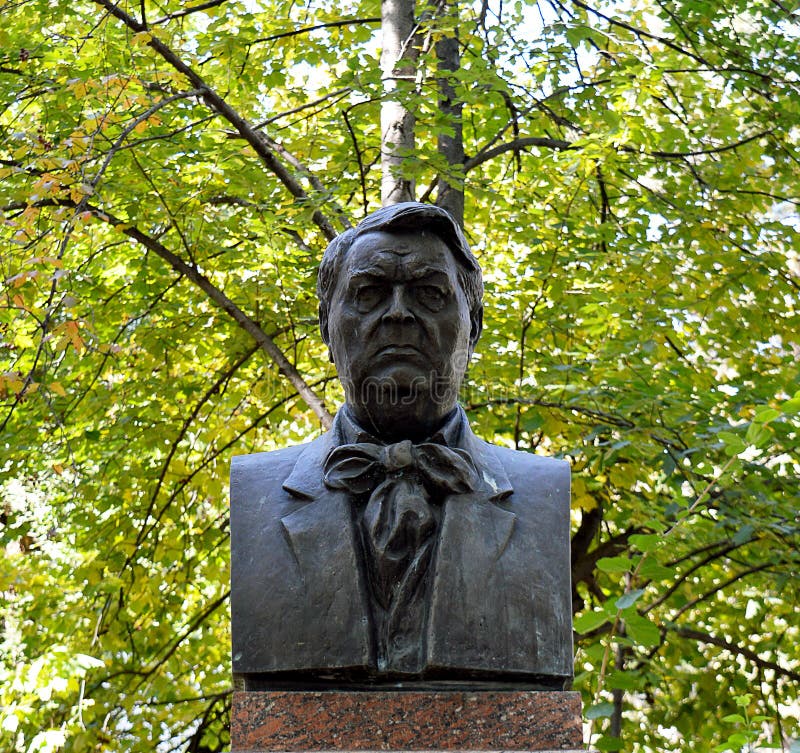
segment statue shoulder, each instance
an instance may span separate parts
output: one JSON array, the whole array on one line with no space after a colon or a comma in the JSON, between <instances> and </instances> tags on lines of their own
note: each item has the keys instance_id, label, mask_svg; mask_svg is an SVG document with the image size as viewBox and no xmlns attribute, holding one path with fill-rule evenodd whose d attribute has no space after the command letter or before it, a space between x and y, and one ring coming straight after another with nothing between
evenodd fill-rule
<instances>
[{"instance_id":1,"label":"statue shoulder","mask_svg":"<svg viewBox=\"0 0 800 753\"><path fill-rule=\"evenodd\" d=\"M506 468L508 472L517 472L527 474L533 473L540 475L569 477L570 471L570 464L566 460L545 456L538 455L530 452L516 450L496 445L489 445L495 449L496 455Z\"/></svg>"},{"instance_id":2,"label":"statue shoulder","mask_svg":"<svg viewBox=\"0 0 800 753\"><path fill-rule=\"evenodd\" d=\"M300 455L312 443L303 443L272 451L238 455L231 457L231 474L261 473L277 468L288 466L290 472Z\"/></svg>"},{"instance_id":3,"label":"statue shoulder","mask_svg":"<svg viewBox=\"0 0 800 753\"><path fill-rule=\"evenodd\" d=\"M298 461L310 448L317 447L322 438L313 441L273 451L234 456L231 461L230 474L231 499L234 504L261 497L265 493L271 496L275 493L280 493L282 485L292 473Z\"/></svg>"},{"instance_id":4,"label":"statue shoulder","mask_svg":"<svg viewBox=\"0 0 800 753\"><path fill-rule=\"evenodd\" d=\"M542 477L569 482L570 472L570 465L568 461L562 459L539 455L529 452L521 451L479 440L484 452L491 453L500 462L509 476Z\"/></svg>"},{"instance_id":5,"label":"statue shoulder","mask_svg":"<svg viewBox=\"0 0 800 753\"><path fill-rule=\"evenodd\" d=\"M534 500L554 510L568 511L570 503L570 465L566 460L538 455L530 452L520 451L484 442L484 451L493 455L495 462L502 467L514 492L513 499L521 503Z\"/></svg>"}]
</instances>

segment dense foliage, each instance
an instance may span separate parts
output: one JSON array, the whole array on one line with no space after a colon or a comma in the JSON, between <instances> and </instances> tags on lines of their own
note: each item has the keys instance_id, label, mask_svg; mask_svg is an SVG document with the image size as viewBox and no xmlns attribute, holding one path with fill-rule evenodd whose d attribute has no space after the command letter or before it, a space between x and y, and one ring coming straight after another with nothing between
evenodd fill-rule
<instances>
[{"instance_id":1,"label":"dense foliage","mask_svg":"<svg viewBox=\"0 0 800 753\"><path fill-rule=\"evenodd\" d=\"M227 466L231 455L299 442L321 430L342 397L316 327L315 272L327 239L380 204L379 1L175 0L8 0L0 24L0 482L3 491L0 746L5 751L216 751L225 748L230 700ZM642 0L626 3L488 1L459 8L439 2L419 9L417 73L393 92L416 116L416 147L402 162L421 199L434 200L437 175L464 186L466 229L486 273L486 327L462 397L479 434L497 443L568 458L573 465L576 674L597 749L643 751L737 751L750 744L788 748L800 733L798 494L800 237L800 19L780 0ZM435 43L459 26L460 66L448 79L463 107L464 164L451 164L437 148L437 137L454 133L453 110L440 107Z\"/></svg>"}]
</instances>

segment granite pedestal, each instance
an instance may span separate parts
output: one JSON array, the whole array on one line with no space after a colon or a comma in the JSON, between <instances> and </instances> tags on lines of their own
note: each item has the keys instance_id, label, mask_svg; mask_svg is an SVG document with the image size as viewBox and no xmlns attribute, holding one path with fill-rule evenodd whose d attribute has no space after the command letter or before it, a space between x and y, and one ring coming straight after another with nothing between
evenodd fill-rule
<instances>
[{"instance_id":1,"label":"granite pedestal","mask_svg":"<svg viewBox=\"0 0 800 753\"><path fill-rule=\"evenodd\" d=\"M563 753L583 748L580 694L576 692L522 691L431 691L330 690L326 691L241 691L234 692L231 731L232 753L251 753L315 751L546 751Z\"/></svg>"}]
</instances>

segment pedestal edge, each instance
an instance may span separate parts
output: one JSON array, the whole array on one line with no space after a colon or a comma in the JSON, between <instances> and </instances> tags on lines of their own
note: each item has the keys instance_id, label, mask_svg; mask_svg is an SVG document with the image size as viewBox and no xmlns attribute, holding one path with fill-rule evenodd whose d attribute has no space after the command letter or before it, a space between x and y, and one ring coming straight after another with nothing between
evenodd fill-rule
<instances>
[{"instance_id":1,"label":"pedestal edge","mask_svg":"<svg viewBox=\"0 0 800 753\"><path fill-rule=\"evenodd\" d=\"M574 691L380 691L343 691L240 691L234 693L231 732L231 750L235 753L303 753L307 752L366 753L385 751L413 751L417 753L487 753L495 751L516 751L520 753L566 753L582 749L581 695Z\"/></svg>"}]
</instances>

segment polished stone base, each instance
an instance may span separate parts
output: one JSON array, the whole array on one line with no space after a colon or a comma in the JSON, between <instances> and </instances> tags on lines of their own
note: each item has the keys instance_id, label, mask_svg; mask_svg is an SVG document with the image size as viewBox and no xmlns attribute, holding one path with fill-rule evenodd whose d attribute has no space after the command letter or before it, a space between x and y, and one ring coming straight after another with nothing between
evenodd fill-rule
<instances>
[{"instance_id":1,"label":"polished stone base","mask_svg":"<svg viewBox=\"0 0 800 753\"><path fill-rule=\"evenodd\" d=\"M332 691L239 691L234 693L231 729L231 750L235 753L262 753L278 751L527 751L566 753L582 748L581 700L577 691Z\"/></svg>"}]
</instances>

